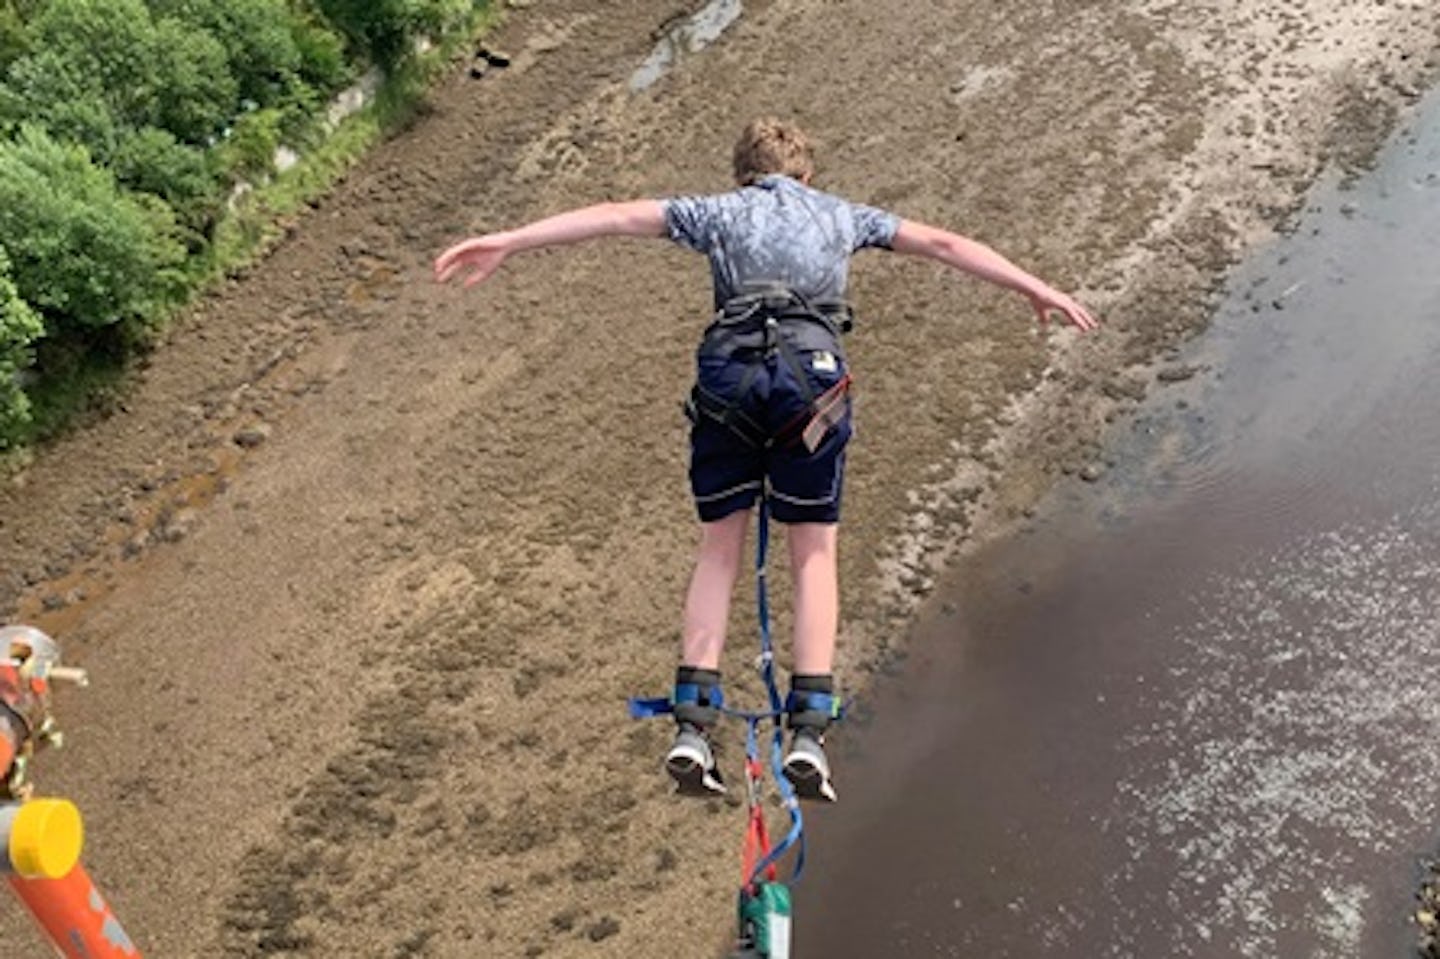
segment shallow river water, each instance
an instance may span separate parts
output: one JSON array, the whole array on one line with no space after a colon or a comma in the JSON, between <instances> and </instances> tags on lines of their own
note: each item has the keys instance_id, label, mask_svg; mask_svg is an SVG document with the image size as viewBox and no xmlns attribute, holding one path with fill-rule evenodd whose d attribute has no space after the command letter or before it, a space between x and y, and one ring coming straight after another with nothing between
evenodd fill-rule
<instances>
[{"instance_id":1,"label":"shallow river water","mask_svg":"<svg viewBox=\"0 0 1440 959\"><path fill-rule=\"evenodd\" d=\"M910 660L870 697L877 721L835 736L842 805L810 816L810 872L796 890L796 956L1393 957L1413 955L1411 916L1420 860L1440 844L1440 96L1430 96L1365 177L1319 185L1293 233L1234 272L1212 328L1176 360L1178 382L1158 386L1131 422L1116 426L1107 454L1117 465L1095 484L1070 483L1053 493L1027 531L965 560L912 640Z\"/></svg>"}]
</instances>

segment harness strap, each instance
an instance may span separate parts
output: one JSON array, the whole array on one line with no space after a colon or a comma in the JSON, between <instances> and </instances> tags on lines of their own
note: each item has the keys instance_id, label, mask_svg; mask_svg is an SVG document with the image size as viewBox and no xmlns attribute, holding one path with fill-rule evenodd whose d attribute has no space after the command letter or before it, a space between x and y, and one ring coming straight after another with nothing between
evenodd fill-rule
<instances>
[{"instance_id":1,"label":"harness strap","mask_svg":"<svg viewBox=\"0 0 1440 959\"><path fill-rule=\"evenodd\" d=\"M771 438L761 425L736 404L731 403L702 387L697 383L692 389L691 397L686 405L686 411L692 422L698 422L698 416L703 415L723 425L752 448L763 449L770 445Z\"/></svg>"},{"instance_id":2,"label":"harness strap","mask_svg":"<svg viewBox=\"0 0 1440 959\"><path fill-rule=\"evenodd\" d=\"M718 405L720 421L738 435L759 446L763 446L766 439L764 428L742 409L739 402L748 394L760 372L760 366L753 363L746 368L736 389L736 401L731 403L707 391L701 390L710 406L712 416L716 415L714 411ZM700 389L698 382L695 389Z\"/></svg>"},{"instance_id":3,"label":"harness strap","mask_svg":"<svg viewBox=\"0 0 1440 959\"><path fill-rule=\"evenodd\" d=\"M755 449L785 448L801 441L811 453L817 449L830 429L843 421L845 407L843 403L853 384L853 378L847 372L839 381L821 394L809 397L809 405L772 435L735 403L730 402L695 383L684 407L686 416L694 424L702 415L728 428L748 446Z\"/></svg>"},{"instance_id":4,"label":"harness strap","mask_svg":"<svg viewBox=\"0 0 1440 959\"><path fill-rule=\"evenodd\" d=\"M810 299L790 288L776 286L736 296L722 303L715 313L715 322L725 324L742 323L760 314L789 318L821 319L840 333L850 333L854 324L854 310L846 300Z\"/></svg>"},{"instance_id":5,"label":"harness strap","mask_svg":"<svg viewBox=\"0 0 1440 959\"><path fill-rule=\"evenodd\" d=\"M843 402L853 381L848 374L817 397L804 368L801 352L830 351L841 355L839 336L853 327L853 311L846 301L810 301L793 290L778 287L764 289L732 298L721 305L701 342L700 355L727 359L741 353L749 360L732 399L719 396L696 384L684 406L686 415L696 424L702 415L725 426L752 449L768 449L803 442L812 453L829 430L843 419ZM804 410L772 435L741 407L766 359L777 354L795 381L807 406Z\"/></svg>"},{"instance_id":6,"label":"harness strap","mask_svg":"<svg viewBox=\"0 0 1440 959\"><path fill-rule=\"evenodd\" d=\"M747 877L745 888L751 892L762 874L767 881L778 881L778 867L774 861L763 867L757 869L757 865L770 849L770 842L762 806L756 806L751 809L742 859L742 875Z\"/></svg>"},{"instance_id":7,"label":"harness strap","mask_svg":"<svg viewBox=\"0 0 1440 959\"><path fill-rule=\"evenodd\" d=\"M843 421L845 408L843 402L849 392L852 382L850 374L846 373L836 384L812 400L808 409L793 419L776 436L775 445L789 446L798 441L803 442L809 452L814 452L820 445L829 430Z\"/></svg>"},{"instance_id":8,"label":"harness strap","mask_svg":"<svg viewBox=\"0 0 1440 959\"><path fill-rule=\"evenodd\" d=\"M756 314L737 320L714 320L704 331L700 350L711 355L729 356L740 351L768 357L787 339L793 340L793 345L803 350L829 349L838 351L842 333L836 323L821 315L796 311L777 314Z\"/></svg>"},{"instance_id":9,"label":"harness strap","mask_svg":"<svg viewBox=\"0 0 1440 959\"><path fill-rule=\"evenodd\" d=\"M777 324L776 346L781 359L789 368L792 376L800 387L808 405L813 405L815 396L800 360L792 343L783 334L779 333Z\"/></svg>"}]
</instances>

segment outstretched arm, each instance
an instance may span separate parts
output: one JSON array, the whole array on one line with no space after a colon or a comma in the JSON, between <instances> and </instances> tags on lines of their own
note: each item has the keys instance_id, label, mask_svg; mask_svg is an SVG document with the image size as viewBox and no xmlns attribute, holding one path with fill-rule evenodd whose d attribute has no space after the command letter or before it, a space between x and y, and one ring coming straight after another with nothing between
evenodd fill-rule
<instances>
[{"instance_id":1,"label":"outstretched arm","mask_svg":"<svg viewBox=\"0 0 1440 959\"><path fill-rule=\"evenodd\" d=\"M1047 322L1050 311L1059 311L1072 324L1082 330L1097 329L1099 323L1086 309L1069 296L1054 289L1008 260L988 246L955 233L905 219L898 228L891 246L897 252L929 258L1003 287L1020 293L1030 300L1042 323Z\"/></svg>"},{"instance_id":2,"label":"outstretched arm","mask_svg":"<svg viewBox=\"0 0 1440 959\"><path fill-rule=\"evenodd\" d=\"M555 245L569 244L604 236L662 237L666 231L664 205L658 200L636 200L627 202L605 203L569 211L536 221L511 231L503 231L470 238L448 248L435 260L434 269L437 280L444 283L461 271L469 271L463 282L468 287L484 280L494 273L511 253Z\"/></svg>"}]
</instances>

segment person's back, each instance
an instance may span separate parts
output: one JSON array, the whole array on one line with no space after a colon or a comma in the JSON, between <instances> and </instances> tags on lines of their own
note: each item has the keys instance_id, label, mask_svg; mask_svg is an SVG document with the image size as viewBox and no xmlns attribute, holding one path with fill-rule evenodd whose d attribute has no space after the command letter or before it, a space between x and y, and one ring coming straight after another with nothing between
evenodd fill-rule
<instances>
[{"instance_id":1,"label":"person's back","mask_svg":"<svg viewBox=\"0 0 1440 959\"><path fill-rule=\"evenodd\" d=\"M666 225L671 239L708 256L717 310L732 298L755 290L778 287L791 290L810 301L840 301L846 297L851 254L866 247L889 247L899 226L898 217L876 208L854 204L783 174L770 174L736 190L719 195L673 198L665 201Z\"/></svg>"}]
</instances>

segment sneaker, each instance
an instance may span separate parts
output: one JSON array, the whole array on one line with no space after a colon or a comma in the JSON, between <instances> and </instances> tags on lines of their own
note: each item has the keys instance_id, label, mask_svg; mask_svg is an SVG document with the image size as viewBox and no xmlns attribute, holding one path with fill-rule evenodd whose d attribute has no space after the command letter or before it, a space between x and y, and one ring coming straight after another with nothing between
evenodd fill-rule
<instances>
[{"instance_id":1,"label":"sneaker","mask_svg":"<svg viewBox=\"0 0 1440 959\"><path fill-rule=\"evenodd\" d=\"M716 796L724 794L726 790L716 764L712 748L705 733L697 727L687 724L681 724L663 765L675 781L677 794L692 796Z\"/></svg>"},{"instance_id":2,"label":"sneaker","mask_svg":"<svg viewBox=\"0 0 1440 959\"><path fill-rule=\"evenodd\" d=\"M784 760L783 771L801 799L836 802L838 798L831 779L830 767L823 748L823 738L817 733L801 728L793 735L790 751Z\"/></svg>"}]
</instances>

